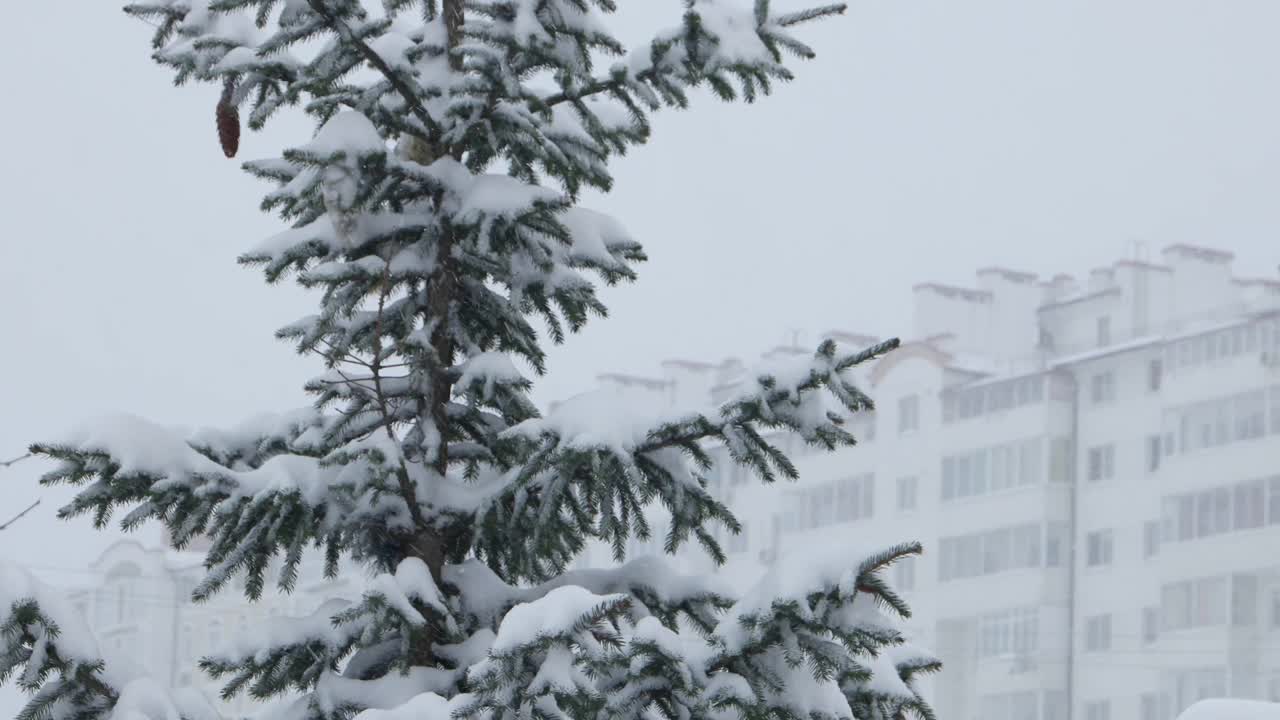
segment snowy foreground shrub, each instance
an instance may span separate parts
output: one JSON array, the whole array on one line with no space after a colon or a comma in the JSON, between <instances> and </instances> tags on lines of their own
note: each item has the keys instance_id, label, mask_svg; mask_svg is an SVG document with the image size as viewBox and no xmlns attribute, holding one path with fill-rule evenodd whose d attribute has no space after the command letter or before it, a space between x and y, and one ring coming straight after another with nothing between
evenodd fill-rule
<instances>
[{"instance_id":1,"label":"snowy foreground shrub","mask_svg":"<svg viewBox=\"0 0 1280 720\"><path fill-rule=\"evenodd\" d=\"M198 535L213 538L196 600L207 598L238 574L251 600L270 582L289 591L307 548L320 548L331 575L345 556L370 569L368 592L357 604L333 599L312 616L274 623L251 635L256 644L203 660L204 670L226 681L224 694L289 699L267 712L273 719L556 720L739 718L783 720L933 716L912 687L913 675L938 668L937 660L906 646L890 620L909 611L883 578L883 568L920 547L815 549L773 571L742 598L708 578L684 577L652 558L590 572L565 570L590 540L609 542L622 562L628 538L649 536L643 508L660 503L672 517L667 553L695 542L723 562L716 528L739 531L737 520L706 488L707 444L721 444L766 482L797 476L792 463L765 438L783 430L829 450L855 443L843 420L872 406L846 371L895 347L895 341L848 353L829 342L792 364L760 369L737 398L711 408L644 408L612 393L582 394L543 416L532 405L520 364L544 371L537 320L555 343L605 311L589 275L609 284L632 279L644 252L616 221L576 205L582 188L610 188L609 159L648 138L647 112L686 105L688 90L704 85L723 98L754 98L790 75L783 58L813 55L791 32L804 22L843 12L843 5L779 13L765 0L743 7L721 0L688 0L681 25L628 54L606 29L613 0L284 0L156 0L127 8L157 27L154 58L185 81L210 82L221 95L216 122L225 152L235 154L241 109L255 130L282 106L299 106L319 124L309 142L244 167L277 186L263 201L293 226L242 256L274 281L292 273L303 286L322 290L319 310L278 333L324 361L326 372L309 383L316 406L224 430L182 433L127 417L106 418L32 450L59 462L42 482L81 488L62 516L91 513L100 526L121 510L125 529L158 519L180 547ZM102 655L58 597L15 568L0 568L0 676L34 693L22 720L205 720L216 712L190 692L172 691Z\"/></svg>"}]
</instances>

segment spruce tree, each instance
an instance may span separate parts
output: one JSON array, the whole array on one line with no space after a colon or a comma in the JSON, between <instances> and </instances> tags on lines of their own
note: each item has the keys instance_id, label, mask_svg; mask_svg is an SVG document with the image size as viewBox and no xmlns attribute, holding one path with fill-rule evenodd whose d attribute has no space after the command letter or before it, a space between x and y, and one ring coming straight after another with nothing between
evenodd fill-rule
<instances>
[{"instance_id":1,"label":"spruce tree","mask_svg":"<svg viewBox=\"0 0 1280 720\"><path fill-rule=\"evenodd\" d=\"M844 419L874 405L850 380L849 369L895 348L896 340L854 353L827 342L796 363L762 370L743 393L715 408L642 413L589 392L540 415L517 363L544 372L543 337L557 343L605 311L595 285L631 281L645 253L616 220L577 206L583 189L610 189L609 160L648 139L650 112L688 106L691 91L704 86L725 100L753 100L792 76L786 61L814 55L793 33L802 24L844 12L843 4L780 13L767 1L687 0L680 24L630 53L608 31L615 0L201 0L151 0L125 9L155 25L154 58L183 82L209 83L221 94L216 123L224 152L235 155L242 110L254 130L282 108L297 108L317 121L311 140L243 168L275 186L262 203L292 225L241 257L275 282L287 276L322 292L318 311L278 331L302 352L322 357L326 372L306 384L315 406L217 433L185 434L127 416L105 418L32 450L58 462L41 482L81 488L61 516L91 515L100 527L120 510L126 530L157 519L180 547L201 535L213 538L195 601L219 592L237 574L250 601L270 583L290 592L307 549L319 548L331 576L347 558L369 568L368 590L356 604L337 602L260 634L261 647L204 658L203 670L225 681L225 696L295 697L272 716L291 719L570 720L689 718L807 719L933 717L912 681L939 663L905 644L891 617L910 613L882 575L888 563L921 550L917 544L815 551L770 571L750 593L736 598L713 579L682 576L660 561L626 559L627 538L649 534L644 508L660 503L671 515L667 554L695 543L723 562L715 528L739 531L737 519L707 490L708 446L721 446L765 481L797 478L796 468L769 438L783 431L829 451L854 444ZM19 720L211 717L195 696L112 665L57 596L16 568L0 568L0 676L34 693ZM566 570L590 540L612 545L619 567L586 571Z\"/></svg>"}]
</instances>

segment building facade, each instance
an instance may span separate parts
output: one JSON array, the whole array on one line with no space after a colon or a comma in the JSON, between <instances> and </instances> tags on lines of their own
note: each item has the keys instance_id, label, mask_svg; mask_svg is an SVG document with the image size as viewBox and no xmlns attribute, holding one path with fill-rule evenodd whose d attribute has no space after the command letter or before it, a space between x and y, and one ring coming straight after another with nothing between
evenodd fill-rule
<instances>
[{"instance_id":1,"label":"building facade","mask_svg":"<svg viewBox=\"0 0 1280 720\"><path fill-rule=\"evenodd\" d=\"M1238 278L1230 252L1174 244L1155 262L1125 260L1093 271L1083 283L1063 274L1047 280L1001 268L980 269L972 289L928 283L914 287L914 338L854 377L877 402L877 411L851 419L860 447L833 453L812 452L794 439L780 438L802 473L797 484L765 487L721 456L708 481L743 521L743 533L722 539L731 559L719 570L694 551L678 559L691 572L717 571L746 583L779 557L818 544L874 544L920 540L927 552L894 568L894 580L916 610L907 630L942 658L946 668L924 688L943 720L1169 720L1204 696L1280 699L1280 423L1280 279ZM725 398L749 379L740 361L668 361L661 377L602 376L602 381L672 399ZM868 347L876 338L838 331L828 335L846 346ZM583 565L611 563L608 548L593 548ZM654 541L632 545L632 555L662 551ZM810 354L811 348L783 348L765 355Z\"/></svg>"},{"instance_id":2,"label":"building facade","mask_svg":"<svg viewBox=\"0 0 1280 720\"><path fill-rule=\"evenodd\" d=\"M195 687L205 694L225 719L243 720L254 716L262 707L243 693L229 701L220 699L221 682L210 679L199 667L200 657L237 647L242 640L249 640L277 618L308 615L316 610L325 600L337 597L358 601L363 584L359 570L353 569L332 580L324 579L317 563L304 564L294 593L286 594L265 590L261 601L251 604L244 599L242 580L233 580L223 591L201 604L190 601L193 590L206 574L202 565L207 545L196 542L181 552L166 548L149 548L133 540L120 540L107 547L90 567L90 581L67 594L96 636L105 655L113 663L136 663L149 675L176 687Z\"/></svg>"}]
</instances>

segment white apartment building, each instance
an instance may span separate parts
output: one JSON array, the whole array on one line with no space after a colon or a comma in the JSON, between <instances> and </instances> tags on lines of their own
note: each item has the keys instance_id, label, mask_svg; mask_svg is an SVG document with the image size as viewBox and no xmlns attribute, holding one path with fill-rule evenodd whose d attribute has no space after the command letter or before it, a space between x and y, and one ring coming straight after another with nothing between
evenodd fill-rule
<instances>
[{"instance_id":1,"label":"white apartment building","mask_svg":"<svg viewBox=\"0 0 1280 720\"><path fill-rule=\"evenodd\" d=\"M146 547L128 538L109 545L90 566L90 581L67 593L76 609L83 615L109 659L137 662L148 674L175 687L195 687L202 691L227 720L251 718L262 707L243 693L229 702L219 699L222 681L213 681L198 667L200 657L231 647L240 638L249 637L277 617L300 616L314 612L325 600L337 597L359 600L363 577L357 568L332 580L324 579L317 563L303 565L295 592L289 595L272 592L270 584L259 603L249 603L243 596L243 583L236 581L203 604L190 601L191 593L204 576L205 545L193 542L188 551Z\"/></svg>"},{"instance_id":2,"label":"white apartment building","mask_svg":"<svg viewBox=\"0 0 1280 720\"><path fill-rule=\"evenodd\" d=\"M1176 244L1165 249L1159 263L1127 260L1093 271L1083 283L1063 274L1048 280L1000 268L980 269L973 289L926 283L914 287L914 338L860 373L861 384L879 407L854 425L861 446L832 454L809 452L801 443L789 442L802 477L793 485L764 486L730 463L718 462L712 487L743 521L744 533L724 540L731 561L722 571L745 582L782 554L819 544L876 545L919 539L927 554L894 570L915 612L907 629L942 658L946 668L925 687L942 720L1169 720L1201 697L1280 698L1280 280L1236 277L1229 252ZM603 375L601 381L681 397L722 398L744 379L740 360L715 363L668 361L661 378ZM854 333L829 333L845 345L867 346L877 339ZM689 571L711 571L710 561L695 554L681 560ZM583 565L612 562L603 546L582 560ZM657 539L631 552L661 552ZM772 353L813 352L807 348L777 348Z\"/></svg>"}]
</instances>

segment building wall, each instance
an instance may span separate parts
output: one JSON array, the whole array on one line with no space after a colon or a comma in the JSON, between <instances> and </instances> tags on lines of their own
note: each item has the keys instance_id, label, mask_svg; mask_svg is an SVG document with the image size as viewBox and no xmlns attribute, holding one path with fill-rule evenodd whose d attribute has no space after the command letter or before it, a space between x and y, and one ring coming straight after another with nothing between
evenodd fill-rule
<instances>
[{"instance_id":1,"label":"building wall","mask_svg":"<svg viewBox=\"0 0 1280 720\"><path fill-rule=\"evenodd\" d=\"M945 671L923 687L943 720L1168 720L1205 693L1280 700L1280 490L1277 460L1280 451L1280 281L1234 279L1228 253L1179 245L1162 252L1159 264L1125 260L1097 270L1081 283L1062 276L1044 283L1010 271L983 270L973 291L927 283L914 288L916 339L858 379L877 402L877 411L856 423L860 447L820 456L778 437L796 456L802 478L793 486L762 486L722 461L710 476L711 487L744 520L745 536L729 541L730 561L720 571L746 586L780 556L816 545L921 540L927 553L895 576L916 613L907 629L941 656ZM1217 418L1204 403L1263 389L1265 433L1248 439L1183 450L1181 416ZM1220 498L1213 489L1257 480L1239 495L1244 528L1180 540L1170 511L1185 496ZM873 511L846 519L804 511L806 501L826 485L855 478L873 478ZM1008 447L1039 441L1034 481L994 488L990 463L1008 464ZM972 573L973 547L983 547L981 562L1000 569L1007 542L998 529L1016 527L1022 566ZM899 505L899 478L913 477L914 501ZM1179 605L1182 592L1201 592L1206 602L1186 611ZM988 477L985 492L974 491L972 463L981 463ZM712 571L710 561L690 556L679 560L690 571ZM969 457L963 496L958 490L960 457ZM1241 399L1242 413L1258 412L1252 400ZM582 564L609 562L598 552ZM1040 543L1036 562L1030 562L1032 542Z\"/></svg>"},{"instance_id":2,"label":"building wall","mask_svg":"<svg viewBox=\"0 0 1280 720\"><path fill-rule=\"evenodd\" d=\"M71 592L72 601L98 638L102 651L113 662L139 663L151 676L165 680L175 687L196 687L202 691L228 720L251 717L262 708L243 694L227 702L220 699L221 682L209 679L198 666L200 658L248 642L276 617L307 615L324 601L336 597L357 600L362 586L359 571L352 567L334 582L321 578L315 563L304 565L295 594L285 595L268 588L259 602L251 603L244 598L242 581L236 579L211 599L199 604L190 601L192 591L205 575L202 551L178 552L162 548L148 548L128 539L109 546L89 568L94 577L84 586Z\"/></svg>"}]
</instances>

